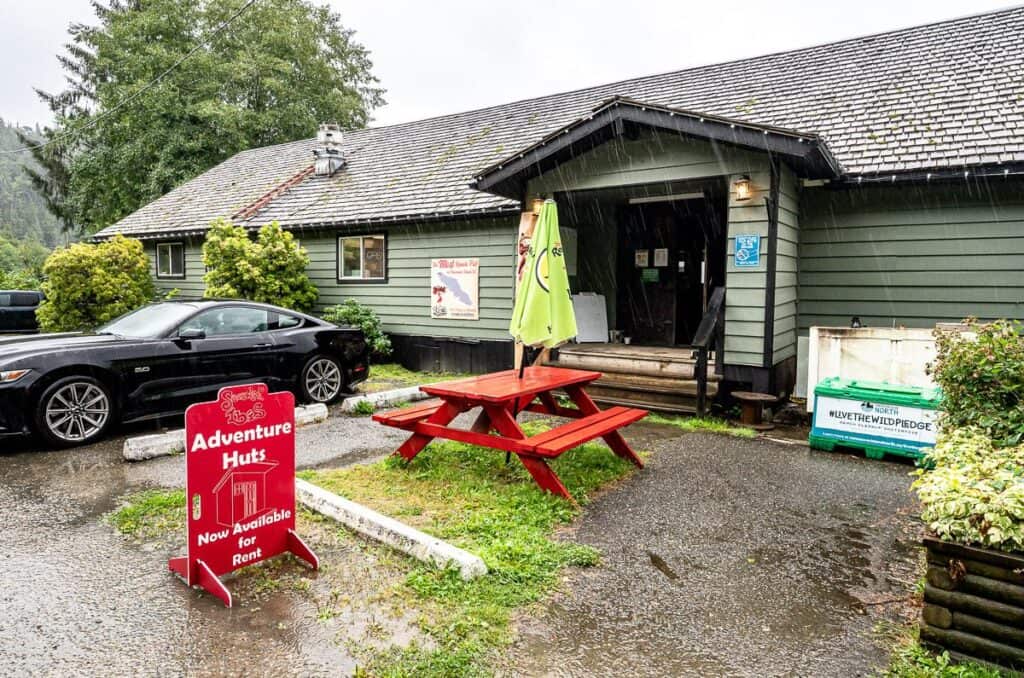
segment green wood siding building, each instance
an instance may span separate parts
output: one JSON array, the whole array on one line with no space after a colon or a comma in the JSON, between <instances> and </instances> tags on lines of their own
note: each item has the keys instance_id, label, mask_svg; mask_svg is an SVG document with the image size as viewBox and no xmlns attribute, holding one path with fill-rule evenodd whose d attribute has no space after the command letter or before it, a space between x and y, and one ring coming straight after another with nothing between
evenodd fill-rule
<instances>
[{"instance_id":1,"label":"green wood siding building","mask_svg":"<svg viewBox=\"0 0 1024 678\"><path fill-rule=\"evenodd\" d=\"M1022 318L1024 306L1024 116L1019 99L1024 79L1018 56L1024 52L1024 8L1014 8L836 43L637 79L388 127L361 130L242 152L97 234L98 239L119 233L145 240L158 289L192 297L203 294L202 240L211 220L222 216L253 230L274 220L293 233L310 254L309 274L320 291L319 308L353 298L376 309L406 362L416 366L492 369L510 364L512 353L507 328L512 305L520 225L537 197L557 200L574 267L573 290L604 294L609 327L622 330L642 344L688 346L711 289L725 288L724 342L715 359L726 381L785 394L795 379L798 340L812 326L848 326L855 316L866 325L924 327L969 316ZM438 258L479 260L478 318L432 317L432 261ZM384 237L384 278L352 280L340 277L339 237ZM314 155L329 152L343 159L320 172ZM737 264L737 242L759 244L756 258L745 248ZM943 74L941 84L920 73Z\"/></svg>"},{"instance_id":2,"label":"green wood siding building","mask_svg":"<svg viewBox=\"0 0 1024 678\"><path fill-rule=\"evenodd\" d=\"M994 318L1024 318L1024 182L996 177L990 181L965 185L960 182L910 187L873 187L842 191L811 189L804 191L799 284L799 326L802 331L813 325L848 325L853 315L869 326L930 327L941 321L957 322L967 317Z\"/></svg>"}]
</instances>

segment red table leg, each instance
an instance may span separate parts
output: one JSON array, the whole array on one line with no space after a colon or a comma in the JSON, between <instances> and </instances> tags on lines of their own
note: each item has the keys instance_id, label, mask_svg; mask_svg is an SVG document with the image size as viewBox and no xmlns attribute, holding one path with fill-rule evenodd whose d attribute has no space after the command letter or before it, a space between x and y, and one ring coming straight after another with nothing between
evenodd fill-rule
<instances>
[{"instance_id":1,"label":"red table leg","mask_svg":"<svg viewBox=\"0 0 1024 678\"><path fill-rule=\"evenodd\" d=\"M518 456L520 460L539 486L544 490L564 498L575 504L575 501L557 475L550 469L545 460L536 457L520 454Z\"/></svg>"},{"instance_id":2,"label":"red table leg","mask_svg":"<svg viewBox=\"0 0 1024 678\"><path fill-rule=\"evenodd\" d=\"M526 438L525 434L519 426L513 414L507 405L484 405L484 412L488 417L491 425L501 436L515 440L520 440Z\"/></svg>"},{"instance_id":3,"label":"red table leg","mask_svg":"<svg viewBox=\"0 0 1024 678\"><path fill-rule=\"evenodd\" d=\"M564 498L575 504L575 501L559 478L543 459L527 455L517 453L518 457L535 481L542 489ZM519 440L527 437L519 426L510 410L503 406L484 406L494 428L504 437Z\"/></svg>"},{"instance_id":4,"label":"red table leg","mask_svg":"<svg viewBox=\"0 0 1024 678\"><path fill-rule=\"evenodd\" d=\"M432 441L434 437L417 433L413 433L395 452L408 461L412 460L424 447ZM461 406L445 401L443 405L425 421L428 423L446 426L464 410Z\"/></svg>"},{"instance_id":5,"label":"red table leg","mask_svg":"<svg viewBox=\"0 0 1024 678\"><path fill-rule=\"evenodd\" d=\"M517 454L521 462L541 488L572 501L572 497L556 475L542 459ZM523 439L527 437L515 419L518 412L514 412L506 406L493 406L484 408L494 428L504 437L515 439Z\"/></svg>"},{"instance_id":6,"label":"red table leg","mask_svg":"<svg viewBox=\"0 0 1024 678\"><path fill-rule=\"evenodd\" d=\"M643 463L618 431L614 431L602 437L616 455L628 460L639 468L643 468ZM580 385L565 388L568 394L584 416L598 413L600 409Z\"/></svg>"}]
</instances>

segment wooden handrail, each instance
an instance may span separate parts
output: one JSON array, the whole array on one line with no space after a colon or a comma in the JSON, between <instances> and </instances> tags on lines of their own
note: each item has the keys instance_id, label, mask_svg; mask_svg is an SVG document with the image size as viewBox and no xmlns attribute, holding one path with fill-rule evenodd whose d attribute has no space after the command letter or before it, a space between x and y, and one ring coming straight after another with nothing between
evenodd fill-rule
<instances>
[{"instance_id":1,"label":"wooden handrail","mask_svg":"<svg viewBox=\"0 0 1024 678\"><path fill-rule=\"evenodd\" d=\"M696 407L698 417L706 414L707 406L708 355L711 350L715 351L716 358L715 371L720 374L722 367L722 349L724 342L724 317L725 287L716 287L712 293L708 303L707 309L696 331L692 344L697 354L697 359L695 367L695 375L697 383L697 402Z\"/></svg>"}]
</instances>

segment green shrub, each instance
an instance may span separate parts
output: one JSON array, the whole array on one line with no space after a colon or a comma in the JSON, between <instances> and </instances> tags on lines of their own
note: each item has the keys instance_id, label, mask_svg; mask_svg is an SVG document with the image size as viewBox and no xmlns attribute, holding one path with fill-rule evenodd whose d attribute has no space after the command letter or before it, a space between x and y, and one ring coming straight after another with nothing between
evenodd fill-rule
<instances>
[{"instance_id":1,"label":"green shrub","mask_svg":"<svg viewBox=\"0 0 1024 678\"><path fill-rule=\"evenodd\" d=\"M336 324L345 324L360 328L364 332L367 342L371 349L374 360L384 360L392 354L392 344L387 335L382 331L380 319L372 309L361 304L353 299L347 299L343 304L325 309L322 315L323 319Z\"/></svg>"},{"instance_id":2,"label":"green shrub","mask_svg":"<svg viewBox=\"0 0 1024 678\"><path fill-rule=\"evenodd\" d=\"M218 218L212 225L203 246L203 260L207 270L204 280L206 285L205 297L214 298L240 298L277 305L302 311L312 310L319 293L306 272L309 261L308 252L296 243L291 233L284 231L276 222L263 226L254 242L247 229Z\"/></svg>"},{"instance_id":3,"label":"green shrub","mask_svg":"<svg viewBox=\"0 0 1024 678\"><path fill-rule=\"evenodd\" d=\"M937 361L929 368L943 393L943 427L955 428L967 426L979 427L998 445L1017 445L1024 440L1024 339L1020 322L1003 320L983 324L972 320L968 322L969 333L936 330Z\"/></svg>"},{"instance_id":4,"label":"green shrub","mask_svg":"<svg viewBox=\"0 0 1024 678\"><path fill-rule=\"evenodd\" d=\"M376 408L373 403L367 400L359 400L354 406L352 410L353 414L361 416L367 416L373 414Z\"/></svg>"},{"instance_id":5,"label":"green shrub","mask_svg":"<svg viewBox=\"0 0 1024 678\"><path fill-rule=\"evenodd\" d=\"M40 289L41 283L40 276L28 270L20 269L12 271L0 271L0 289L9 290L36 290Z\"/></svg>"},{"instance_id":6,"label":"green shrub","mask_svg":"<svg viewBox=\"0 0 1024 678\"><path fill-rule=\"evenodd\" d=\"M945 430L928 456L935 466L931 471L918 471L920 478L913 484L924 507L922 518L939 538L957 542L1013 551L1024 551L1024 445L1012 447L997 447L981 428L969 428Z\"/></svg>"},{"instance_id":7,"label":"green shrub","mask_svg":"<svg viewBox=\"0 0 1024 678\"><path fill-rule=\"evenodd\" d=\"M37 241L29 240L20 241L0 232L0 289L39 289L42 276L42 267L50 252L46 247Z\"/></svg>"},{"instance_id":8,"label":"green shrub","mask_svg":"<svg viewBox=\"0 0 1024 678\"><path fill-rule=\"evenodd\" d=\"M150 262L140 241L117 235L109 240L96 244L79 243L56 251L47 258L42 270L46 279L41 288L47 298L36 312L41 329L46 332L83 330L95 327L145 304L153 298L154 289L150 273Z\"/></svg>"}]
</instances>

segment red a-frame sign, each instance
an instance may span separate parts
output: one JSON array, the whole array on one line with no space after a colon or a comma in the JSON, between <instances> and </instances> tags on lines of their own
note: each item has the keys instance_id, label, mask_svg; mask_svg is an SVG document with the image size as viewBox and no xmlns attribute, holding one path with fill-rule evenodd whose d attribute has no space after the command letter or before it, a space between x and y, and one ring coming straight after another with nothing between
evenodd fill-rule
<instances>
[{"instance_id":1,"label":"red a-frame sign","mask_svg":"<svg viewBox=\"0 0 1024 678\"><path fill-rule=\"evenodd\" d=\"M189 585L198 585L231 606L233 598L218 576L289 551L318 569L318 558L295 533L295 443L294 398L290 392L269 393L266 384L254 384L221 389L215 402L197 403L188 408L185 419L186 457L187 555L169 560L169 568L186 580Z\"/></svg>"}]
</instances>

